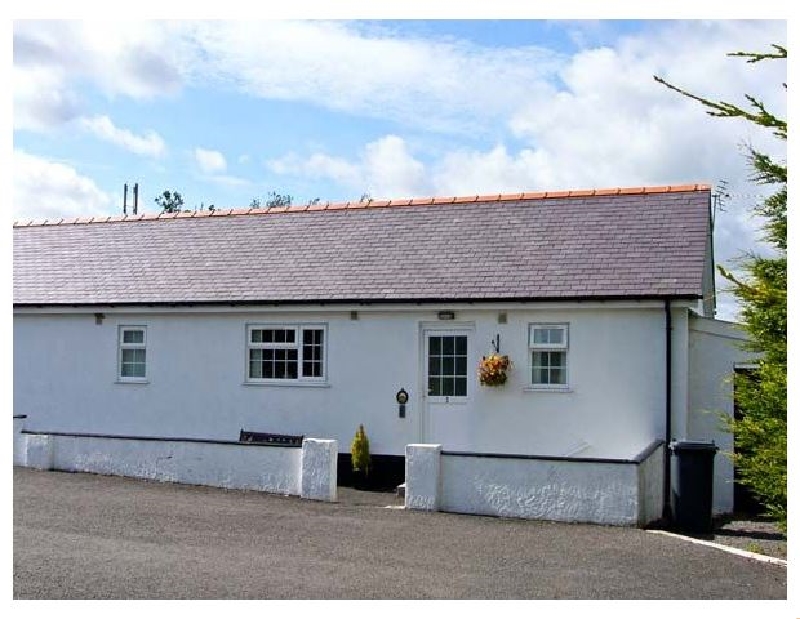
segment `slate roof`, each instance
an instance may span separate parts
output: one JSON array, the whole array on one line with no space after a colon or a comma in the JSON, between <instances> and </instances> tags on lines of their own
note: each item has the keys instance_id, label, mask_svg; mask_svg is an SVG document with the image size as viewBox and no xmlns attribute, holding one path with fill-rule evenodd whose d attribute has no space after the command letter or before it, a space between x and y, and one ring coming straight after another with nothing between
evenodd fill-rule
<instances>
[{"instance_id":1,"label":"slate roof","mask_svg":"<svg viewBox=\"0 0 800 619\"><path fill-rule=\"evenodd\" d=\"M709 230L710 187L706 185L679 186L383 201L262 210L257 209L109 218L22 222L14 223L13 305L47 305L317 302L464 301L674 297L700 298Z\"/></svg>"}]
</instances>

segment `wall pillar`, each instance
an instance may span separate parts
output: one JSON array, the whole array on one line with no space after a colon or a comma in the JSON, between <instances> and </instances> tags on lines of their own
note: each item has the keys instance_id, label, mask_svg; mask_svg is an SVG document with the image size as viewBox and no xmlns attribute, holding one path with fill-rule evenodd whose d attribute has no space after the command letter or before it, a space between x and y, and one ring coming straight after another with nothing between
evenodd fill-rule
<instances>
[{"instance_id":1,"label":"wall pillar","mask_svg":"<svg viewBox=\"0 0 800 619\"><path fill-rule=\"evenodd\" d=\"M435 511L439 509L441 493L441 445L418 444L406 445L405 474L405 508L410 509Z\"/></svg>"},{"instance_id":2,"label":"wall pillar","mask_svg":"<svg viewBox=\"0 0 800 619\"><path fill-rule=\"evenodd\" d=\"M26 417L25 415L14 415L13 422L13 429L14 433L13 438L13 462L14 466L24 466L26 461L26 435L22 434Z\"/></svg>"},{"instance_id":3,"label":"wall pillar","mask_svg":"<svg viewBox=\"0 0 800 619\"><path fill-rule=\"evenodd\" d=\"M54 462L54 448L52 436L31 434L26 435L25 450L25 466L37 469L52 470Z\"/></svg>"},{"instance_id":4,"label":"wall pillar","mask_svg":"<svg viewBox=\"0 0 800 619\"><path fill-rule=\"evenodd\" d=\"M301 498L331 502L335 502L337 497L337 472L338 442L334 440L310 439L303 439L301 461Z\"/></svg>"}]
</instances>

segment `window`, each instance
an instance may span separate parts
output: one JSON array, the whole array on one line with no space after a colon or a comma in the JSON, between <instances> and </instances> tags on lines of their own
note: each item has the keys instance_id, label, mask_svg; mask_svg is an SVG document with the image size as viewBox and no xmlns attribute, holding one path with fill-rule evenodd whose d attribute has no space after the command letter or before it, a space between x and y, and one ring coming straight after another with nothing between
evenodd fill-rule
<instances>
[{"instance_id":1,"label":"window","mask_svg":"<svg viewBox=\"0 0 800 619\"><path fill-rule=\"evenodd\" d=\"M146 380L146 326L120 326L119 331L119 361L118 376L119 380L129 382L142 382Z\"/></svg>"},{"instance_id":2,"label":"window","mask_svg":"<svg viewBox=\"0 0 800 619\"><path fill-rule=\"evenodd\" d=\"M438 397L447 396L463 397L467 395L467 335L428 335L428 370L427 374L428 382L428 396Z\"/></svg>"},{"instance_id":3,"label":"window","mask_svg":"<svg viewBox=\"0 0 800 619\"><path fill-rule=\"evenodd\" d=\"M529 328L529 342L531 365L531 383L533 387L567 387L568 325L536 324L531 324Z\"/></svg>"},{"instance_id":4,"label":"window","mask_svg":"<svg viewBox=\"0 0 800 619\"><path fill-rule=\"evenodd\" d=\"M317 325L249 325L247 329L247 380L251 382L296 381L321 382L325 381L325 327Z\"/></svg>"}]
</instances>

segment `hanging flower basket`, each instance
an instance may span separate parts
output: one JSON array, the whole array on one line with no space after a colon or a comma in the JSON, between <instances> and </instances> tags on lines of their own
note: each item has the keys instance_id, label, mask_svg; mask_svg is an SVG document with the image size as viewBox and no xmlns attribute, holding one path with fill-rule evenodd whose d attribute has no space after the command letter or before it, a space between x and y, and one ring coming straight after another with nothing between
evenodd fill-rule
<instances>
[{"instance_id":1,"label":"hanging flower basket","mask_svg":"<svg viewBox=\"0 0 800 619\"><path fill-rule=\"evenodd\" d=\"M508 371L511 367L511 363L507 355L492 354L492 355L482 357L478 367L478 375L481 386L500 386L506 383Z\"/></svg>"}]
</instances>

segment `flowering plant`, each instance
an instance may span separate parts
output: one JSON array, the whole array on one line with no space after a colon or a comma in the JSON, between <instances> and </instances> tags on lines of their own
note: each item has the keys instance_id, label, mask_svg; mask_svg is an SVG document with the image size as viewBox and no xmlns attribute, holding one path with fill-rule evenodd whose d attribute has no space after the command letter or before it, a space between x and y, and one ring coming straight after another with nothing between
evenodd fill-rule
<instances>
[{"instance_id":1,"label":"flowering plant","mask_svg":"<svg viewBox=\"0 0 800 619\"><path fill-rule=\"evenodd\" d=\"M500 355L495 353L488 356L484 356L479 363L478 370L478 377L482 386L499 386L505 384L507 380L507 373L511 365L508 355Z\"/></svg>"}]
</instances>

